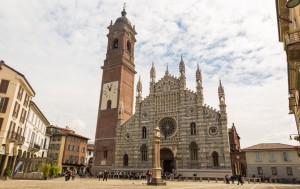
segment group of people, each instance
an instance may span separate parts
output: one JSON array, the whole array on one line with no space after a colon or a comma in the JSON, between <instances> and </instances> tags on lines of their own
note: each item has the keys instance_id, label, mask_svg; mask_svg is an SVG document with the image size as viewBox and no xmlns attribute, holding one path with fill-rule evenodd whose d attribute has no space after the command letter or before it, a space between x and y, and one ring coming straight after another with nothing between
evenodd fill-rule
<instances>
[{"instance_id":1,"label":"group of people","mask_svg":"<svg viewBox=\"0 0 300 189\"><path fill-rule=\"evenodd\" d=\"M65 181L71 180L69 179L72 178L73 182L75 180L75 176L76 172L69 169L67 171L66 169L65 176Z\"/></svg>"},{"instance_id":2,"label":"group of people","mask_svg":"<svg viewBox=\"0 0 300 189\"><path fill-rule=\"evenodd\" d=\"M233 185L234 183L234 182L236 179L238 183L236 184L239 185L239 184L243 185L242 175L231 175L231 176L228 174L226 174L225 177L226 184L230 184L230 180L231 181Z\"/></svg>"}]
</instances>

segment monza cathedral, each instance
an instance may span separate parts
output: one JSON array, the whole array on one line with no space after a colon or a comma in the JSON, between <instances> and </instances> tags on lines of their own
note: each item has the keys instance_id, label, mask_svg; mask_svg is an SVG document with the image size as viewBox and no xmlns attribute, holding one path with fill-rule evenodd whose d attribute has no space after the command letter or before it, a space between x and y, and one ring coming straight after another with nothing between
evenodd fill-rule
<instances>
[{"instance_id":1,"label":"monza cathedral","mask_svg":"<svg viewBox=\"0 0 300 189\"><path fill-rule=\"evenodd\" d=\"M137 171L144 172L152 169L153 149L153 136L154 128L158 126L161 132L160 155L161 168L165 172L175 172L189 176L195 173L205 176L222 176L231 172L230 155L227 128L227 118L224 88L220 81L218 89L219 105L219 111L205 104L202 83L202 76L199 68L193 73L186 73L184 60L179 58L179 77L171 75L167 68L163 77L159 79L156 78L156 69L153 63L150 72L149 94L142 99L142 83L140 78L136 86L136 95L134 95L134 81L136 73L134 59L134 50L137 32L128 19L124 8L119 18L108 26L108 38L106 58L102 67L103 71L95 141L95 151L92 169L94 173L100 170L131 171ZM195 74L196 93L186 88L186 74Z\"/></svg>"}]
</instances>

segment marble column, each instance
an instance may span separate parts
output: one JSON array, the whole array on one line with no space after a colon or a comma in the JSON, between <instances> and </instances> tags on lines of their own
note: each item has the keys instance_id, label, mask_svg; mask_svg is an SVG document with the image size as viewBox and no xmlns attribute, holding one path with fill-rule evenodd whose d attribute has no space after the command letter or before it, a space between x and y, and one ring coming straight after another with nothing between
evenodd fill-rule
<instances>
[{"instance_id":1,"label":"marble column","mask_svg":"<svg viewBox=\"0 0 300 189\"><path fill-rule=\"evenodd\" d=\"M161 174L160 157L160 130L157 125L157 127L154 130L154 141L153 145L154 149L153 160L153 174L151 182L148 183L148 185L166 185L166 182L163 182L162 177L161 179Z\"/></svg>"}]
</instances>

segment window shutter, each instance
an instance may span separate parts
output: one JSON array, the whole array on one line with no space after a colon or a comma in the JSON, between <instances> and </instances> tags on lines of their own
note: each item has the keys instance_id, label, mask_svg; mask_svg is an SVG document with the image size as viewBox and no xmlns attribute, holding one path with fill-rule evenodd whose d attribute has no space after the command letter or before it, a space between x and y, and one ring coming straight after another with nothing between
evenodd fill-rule
<instances>
[{"instance_id":1,"label":"window shutter","mask_svg":"<svg viewBox=\"0 0 300 189\"><path fill-rule=\"evenodd\" d=\"M6 93L8 88L9 82L9 80L1 80L0 89L0 93Z\"/></svg>"},{"instance_id":2,"label":"window shutter","mask_svg":"<svg viewBox=\"0 0 300 189\"><path fill-rule=\"evenodd\" d=\"M5 118L0 118L0 130L1 130L4 119Z\"/></svg>"},{"instance_id":3,"label":"window shutter","mask_svg":"<svg viewBox=\"0 0 300 189\"><path fill-rule=\"evenodd\" d=\"M9 99L10 98L6 97L4 99L4 103L1 110L1 113L5 113L6 111Z\"/></svg>"}]
</instances>

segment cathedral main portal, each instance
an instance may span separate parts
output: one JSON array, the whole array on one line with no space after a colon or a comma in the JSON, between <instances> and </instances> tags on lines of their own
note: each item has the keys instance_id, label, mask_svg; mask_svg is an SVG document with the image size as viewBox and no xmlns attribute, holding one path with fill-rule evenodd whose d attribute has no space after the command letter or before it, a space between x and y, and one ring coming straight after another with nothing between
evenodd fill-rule
<instances>
[{"instance_id":1,"label":"cathedral main portal","mask_svg":"<svg viewBox=\"0 0 300 189\"><path fill-rule=\"evenodd\" d=\"M174 166L175 162L174 155L172 151L173 150L171 150L167 148L162 148L160 151L161 160L161 164L162 166L163 172L168 172L170 173L174 171Z\"/></svg>"}]
</instances>

